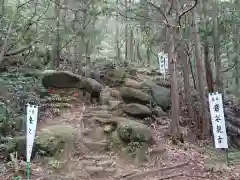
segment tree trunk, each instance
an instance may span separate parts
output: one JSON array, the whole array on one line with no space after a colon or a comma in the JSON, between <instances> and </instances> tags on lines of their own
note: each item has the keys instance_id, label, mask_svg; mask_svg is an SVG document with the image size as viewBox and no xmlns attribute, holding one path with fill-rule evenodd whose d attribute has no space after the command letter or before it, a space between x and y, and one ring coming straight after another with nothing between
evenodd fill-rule
<instances>
[{"instance_id":1,"label":"tree trunk","mask_svg":"<svg viewBox=\"0 0 240 180\"><path fill-rule=\"evenodd\" d=\"M169 37L169 49L168 53L169 61L169 66L171 81L171 105L172 103L171 112L172 120L170 126L170 134L174 137L178 137L180 136L179 125L179 100L178 85L177 81L176 62L176 58L175 43L174 38L175 28L173 27L169 27L167 37Z\"/></svg>"},{"instance_id":2,"label":"tree trunk","mask_svg":"<svg viewBox=\"0 0 240 180\"><path fill-rule=\"evenodd\" d=\"M214 83L213 79L212 72L211 64L209 58L209 46L208 37L207 35L204 39L204 54L205 70L206 74L207 88L209 93L212 93L214 90ZM204 22L204 29L205 31L209 30L207 28L207 12L208 12L207 10L208 2L204 1L202 3L203 14L201 18L201 21Z\"/></svg>"},{"instance_id":3,"label":"tree trunk","mask_svg":"<svg viewBox=\"0 0 240 180\"><path fill-rule=\"evenodd\" d=\"M186 43L185 53L187 56L188 61L191 74L193 81L193 88L196 89L197 89L195 75L194 77L193 66L191 60L191 56L189 46L190 48L190 42L188 46Z\"/></svg>"},{"instance_id":4,"label":"tree trunk","mask_svg":"<svg viewBox=\"0 0 240 180\"><path fill-rule=\"evenodd\" d=\"M218 29L218 2L219 1L215 0L213 2L213 17L212 15L213 20L213 24L214 42L214 59L216 66L216 89L219 93L223 93L223 88L221 72L221 67L220 50L220 45Z\"/></svg>"},{"instance_id":5,"label":"tree trunk","mask_svg":"<svg viewBox=\"0 0 240 180\"><path fill-rule=\"evenodd\" d=\"M116 26L116 36L115 34L116 38L116 53L117 51L116 58L117 56L117 61L120 61L121 59L121 55L120 40L120 28L118 22L121 22L119 20L119 16L117 13L116 18L117 21ZM116 0L116 4L118 8L119 5L119 0Z\"/></svg>"},{"instance_id":6,"label":"tree trunk","mask_svg":"<svg viewBox=\"0 0 240 180\"><path fill-rule=\"evenodd\" d=\"M134 36L133 27L130 27L130 32L129 47L129 59L132 63L133 59L134 47Z\"/></svg>"},{"instance_id":7,"label":"tree trunk","mask_svg":"<svg viewBox=\"0 0 240 180\"><path fill-rule=\"evenodd\" d=\"M149 55L151 55L150 44L148 43L146 52L147 56L147 60L146 64L150 67L150 60L151 56Z\"/></svg>"},{"instance_id":8,"label":"tree trunk","mask_svg":"<svg viewBox=\"0 0 240 180\"><path fill-rule=\"evenodd\" d=\"M191 93L190 82L190 66L188 62L189 62L189 61L188 57L189 58L187 54L184 50L183 48L181 55L182 55L181 58L182 63L183 67L184 86L185 94L185 98L188 110L188 114L191 120L192 119L194 118L192 104L191 100L191 96L188 95ZM191 122L189 122L188 125L190 125L189 123Z\"/></svg>"},{"instance_id":9,"label":"tree trunk","mask_svg":"<svg viewBox=\"0 0 240 180\"><path fill-rule=\"evenodd\" d=\"M77 64L78 58L77 54L78 50L77 45L77 39L79 38L75 38L73 42L73 57L72 55L73 60L72 58L73 62L72 65L73 73L76 73L77 71ZM76 31L77 16L77 12L75 12L74 15L74 19L72 24L72 28L75 33Z\"/></svg>"},{"instance_id":10,"label":"tree trunk","mask_svg":"<svg viewBox=\"0 0 240 180\"><path fill-rule=\"evenodd\" d=\"M207 40L205 40L204 45L204 59L206 71L206 72L207 88L209 93L213 93L214 91L214 90L213 83L214 85L212 74L211 64L209 58L209 46Z\"/></svg>"},{"instance_id":11,"label":"tree trunk","mask_svg":"<svg viewBox=\"0 0 240 180\"><path fill-rule=\"evenodd\" d=\"M195 48L196 62L196 66L199 92L200 94L200 100L201 104L200 117L202 121L202 123L201 123L199 118L198 123L198 127L201 128L203 138L208 137L209 137L210 129L210 125L209 120L207 114L207 107L205 94L204 75L204 70L203 63L201 57L201 45L199 32L199 28L197 20L197 13L195 8L193 11L193 16L195 35Z\"/></svg>"},{"instance_id":12,"label":"tree trunk","mask_svg":"<svg viewBox=\"0 0 240 180\"><path fill-rule=\"evenodd\" d=\"M128 40L128 25L127 18L126 19L125 24L126 22L125 27L125 61L128 61L128 43L129 45ZM125 16L127 17L128 5L128 0L125 0Z\"/></svg>"},{"instance_id":13,"label":"tree trunk","mask_svg":"<svg viewBox=\"0 0 240 180\"><path fill-rule=\"evenodd\" d=\"M54 67L57 68L59 67L60 55L60 0L56 0L55 5L56 21L56 47L52 48L55 49L54 56Z\"/></svg>"},{"instance_id":14,"label":"tree trunk","mask_svg":"<svg viewBox=\"0 0 240 180\"><path fill-rule=\"evenodd\" d=\"M132 63L133 59L133 55L134 43L133 45L134 37L134 26L130 25L128 26L130 26L129 29L129 46L128 44L129 48L129 54L128 52L129 59L128 57L129 61L131 61ZM133 8L132 7L132 3L134 3L134 2L133 0L129 0L128 5L129 5L129 9Z\"/></svg>"},{"instance_id":15,"label":"tree trunk","mask_svg":"<svg viewBox=\"0 0 240 180\"><path fill-rule=\"evenodd\" d=\"M141 64L145 63L144 62L141 56L140 47L140 43L138 40L136 49L137 53L136 51L138 59Z\"/></svg>"}]
</instances>

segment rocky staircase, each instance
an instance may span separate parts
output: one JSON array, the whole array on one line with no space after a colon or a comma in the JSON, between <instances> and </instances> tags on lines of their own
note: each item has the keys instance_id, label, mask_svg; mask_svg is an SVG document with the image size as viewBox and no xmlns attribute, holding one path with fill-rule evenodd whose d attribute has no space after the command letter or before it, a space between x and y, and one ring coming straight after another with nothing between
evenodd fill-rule
<instances>
[{"instance_id":1,"label":"rocky staircase","mask_svg":"<svg viewBox=\"0 0 240 180\"><path fill-rule=\"evenodd\" d=\"M110 156L102 156L98 155L100 156L85 156L80 162L82 166L82 167L90 176L101 177L111 176L115 174L116 172L116 164L113 160L112 161Z\"/></svg>"}]
</instances>

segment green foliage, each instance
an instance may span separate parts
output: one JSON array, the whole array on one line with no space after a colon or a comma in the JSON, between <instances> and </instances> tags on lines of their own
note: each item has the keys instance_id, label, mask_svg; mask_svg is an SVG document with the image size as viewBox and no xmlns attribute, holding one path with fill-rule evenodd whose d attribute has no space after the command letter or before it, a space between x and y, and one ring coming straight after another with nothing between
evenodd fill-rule
<instances>
[{"instance_id":1,"label":"green foliage","mask_svg":"<svg viewBox=\"0 0 240 180\"><path fill-rule=\"evenodd\" d=\"M17 17L10 32L10 36L8 50L10 51L16 49L25 45L33 44L30 55L33 60L35 56L36 62L40 58L36 55L35 51L46 52L46 49L51 50L55 47L57 43L60 44L60 51L68 45L71 45L71 42L76 41L81 38L82 42L77 45L82 46L77 49L84 49L89 39L95 39L103 33L102 28L95 28L95 22L100 21L99 17L106 15L110 12L110 7L108 1L104 0L98 1L91 1L90 3L84 4L85 2L83 0L82 5L87 7L85 11L80 10L78 13L77 21L69 20L74 12L71 8L67 9L62 9L63 6L61 6L60 13L60 26L56 27L56 19L55 2L47 0L32 2L34 1L21 0L20 2L12 0L10 1L0 1L5 4L0 8L1 20L0 19L1 26L1 34L0 36L2 40L7 36L9 30L9 26L12 18L15 12ZM56 42L57 28L59 28L60 37L60 41ZM67 13L65 16L65 20L63 16L65 12ZM0 41L0 45L2 45L4 41ZM75 22L75 28L72 27ZM103 28L106 24L102 24Z\"/></svg>"}]
</instances>

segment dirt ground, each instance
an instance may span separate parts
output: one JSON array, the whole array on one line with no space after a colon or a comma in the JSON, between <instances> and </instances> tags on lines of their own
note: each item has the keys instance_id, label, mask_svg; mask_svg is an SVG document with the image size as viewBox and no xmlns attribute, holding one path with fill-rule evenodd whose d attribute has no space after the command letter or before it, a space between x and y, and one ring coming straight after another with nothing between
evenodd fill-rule
<instances>
[{"instance_id":1,"label":"dirt ground","mask_svg":"<svg viewBox=\"0 0 240 180\"><path fill-rule=\"evenodd\" d=\"M110 150L103 152L89 150L79 139L76 148L68 144L59 160L46 164L46 159L37 159L32 162L32 172L31 179L38 180L62 179L83 180L114 180L118 179L125 180L161 180L165 179L174 180L223 180L240 179L240 169L237 165L233 166L225 166L224 161L211 164L209 163L211 158L208 154L204 153L204 148L187 144L179 146L172 145L168 139L164 135L167 129L167 125L157 125L157 123L152 131L157 144L156 146L149 149L149 159L147 163L137 165L120 156L120 155ZM78 128L81 131L87 128L87 119L86 114L92 111L92 108L81 105L77 105L64 113L58 117L46 117L39 122L38 127L38 131L42 128L56 124L68 124ZM19 165L24 174L24 163L20 163ZM2 179L10 179L7 176ZM98 163L98 167L93 164Z\"/></svg>"}]
</instances>

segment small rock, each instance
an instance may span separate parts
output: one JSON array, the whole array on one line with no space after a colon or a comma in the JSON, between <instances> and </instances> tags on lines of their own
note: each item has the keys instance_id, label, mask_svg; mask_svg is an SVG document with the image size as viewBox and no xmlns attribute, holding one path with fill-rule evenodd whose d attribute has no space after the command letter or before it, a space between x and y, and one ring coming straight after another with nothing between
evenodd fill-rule
<instances>
[{"instance_id":1,"label":"small rock","mask_svg":"<svg viewBox=\"0 0 240 180\"><path fill-rule=\"evenodd\" d=\"M114 89L109 89L110 93L111 96L115 98L120 99L121 98L120 93L118 90Z\"/></svg>"},{"instance_id":2,"label":"small rock","mask_svg":"<svg viewBox=\"0 0 240 180\"><path fill-rule=\"evenodd\" d=\"M111 110L117 107L120 103L120 101L116 100L110 100L109 103L109 109Z\"/></svg>"},{"instance_id":3,"label":"small rock","mask_svg":"<svg viewBox=\"0 0 240 180\"><path fill-rule=\"evenodd\" d=\"M204 149L206 148L200 147L195 146L194 148L198 153L203 154L204 154L206 150Z\"/></svg>"},{"instance_id":4,"label":"small rock","mask_svg":"<svg viewBox=\"0 0 240 180\"><path fill-rule=\"evenodd\" d=\"M166 116L167 114L168 113L164 112L160 106L158 106L156 107L152 110L154 115L156 115L158 117Z\"/></svg>"},{"instance_id":5,"label":"small rock","mask_svg":"<svg viewBox=\"0 0 240 180\"><path fill-rule=\"evenodd\" d=\"M104 126L104 132L109 133L115 130L115 129L111 124L107 124L105 125Z\"/></svg>"},{"instance_id":6,"label":"small rock","mask_svg":"<svg viewBox=\"0 0 240 180\"><path fill-rule=\"evenodd\" d=\"M167 121L162 119L163 118L156 118L156 123L159 125L166 125L167 123Z\"/></svg>"}]
</instances>

